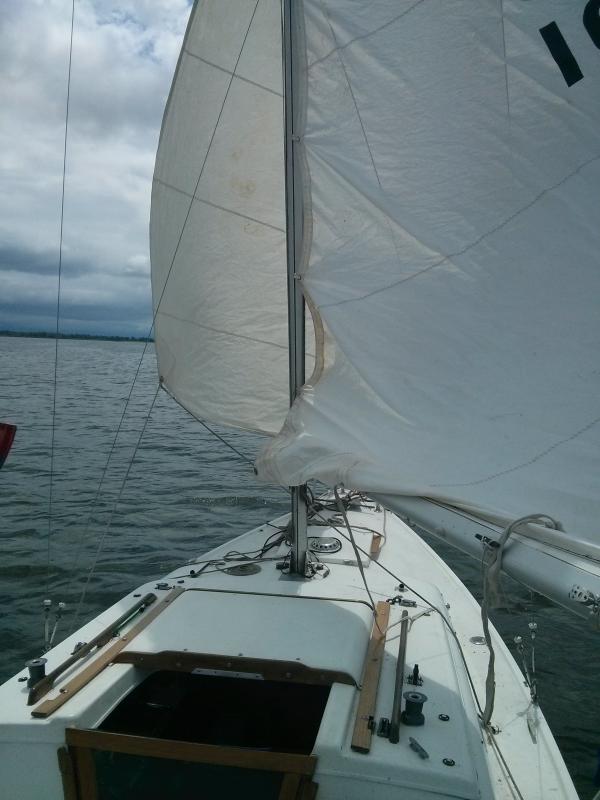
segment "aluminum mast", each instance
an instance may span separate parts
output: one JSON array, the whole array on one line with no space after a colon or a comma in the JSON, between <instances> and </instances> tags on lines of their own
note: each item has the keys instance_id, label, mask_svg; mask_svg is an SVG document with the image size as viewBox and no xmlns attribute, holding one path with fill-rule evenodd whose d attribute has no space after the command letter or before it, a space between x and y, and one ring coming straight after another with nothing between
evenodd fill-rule
<instances>
[{"instance_id":1,"label":"aluminum mast","mask_svg":"<svg viewBox=\"0 0 600 800\"><path fill-rule=\"evenodd\" d=\"M293 403L305 381L305 304L296 267L302 241L302 194L299 182L295 180L295 166L298 137L294 129L295 118L293 95L294 70L295 66L292 31L293 0L282 0L282 54L284 89L284 127L287 258L289 353L290 404ZM293 538L292 559L292 571L301 575L305 574L307 546L307 511L304 486L291 487L291 518Z\"/></svg>"}]
</instances>

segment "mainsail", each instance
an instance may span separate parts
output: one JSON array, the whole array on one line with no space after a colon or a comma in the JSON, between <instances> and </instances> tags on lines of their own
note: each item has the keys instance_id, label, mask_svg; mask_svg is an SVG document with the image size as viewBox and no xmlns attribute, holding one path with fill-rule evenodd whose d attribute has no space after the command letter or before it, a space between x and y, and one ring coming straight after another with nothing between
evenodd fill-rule
<instances>
[{"instance_id":1,"label":"mainsail","mask_svg":"<svg viewBox=\"0 0 600 800\"><path fill-rule=\"evenodd\" d=\"M551 533L555 544L590 564L597 579L600 556L600 370L600 190L600 3L457 0L451 3L428 0L303 0L302 9L307 66L303 85L306 123L300 134L306 161L312 236L302 283L325 328L325 370L317 383L307 386L258 464L262 477L296 485L312 478L383 494L401 509L403 497L428 499L472 512L474 517L503 524L531 512L544 512L561 521L567 534Z\"/></svg>"},{"instance_id":2,"label":"mainsail","mask_svg":"<svg viewBox=\"0 0 600 800\"><path fill-rule=\"evenodd\" d=\"M396 508L422 501L492 527L538 511L560 520L565 532L533 529L524 532L545 558L552 548L591 577L600 596L600 374L597 366L600 349L600 194L600 1L444 0L299 0L293 3L296 63L305 65L295 79L294 104L300 111L294 137L303 158L296 177L304 191L304 231L299 276L319 329L318 369L284 420L287 401L287 327L285 317L285 241L280 9L278 0L203 0L194 7L164 122L155 175L151 233L157 348L162 384L197 417L276 434L257 462L260 477L290 486L316 478L332 486L340 482L383 497Z\"/></svg>"}]
</instances>

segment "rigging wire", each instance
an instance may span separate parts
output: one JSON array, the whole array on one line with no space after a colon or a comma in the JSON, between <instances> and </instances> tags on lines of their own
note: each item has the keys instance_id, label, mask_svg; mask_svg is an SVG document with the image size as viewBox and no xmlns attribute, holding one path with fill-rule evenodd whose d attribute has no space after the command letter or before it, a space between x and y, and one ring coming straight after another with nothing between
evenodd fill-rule
<instances>
[{"instance_id":1,"label":"rigging wire","mask_svg":"<svg viewBox=\"0 0 600 800\"><path fill-rule=\"evenodd\" d=\"M46 593L49 592L50 579L53 497L54 473L54 459L56 424L57 377L58 373L58 344L60 317L63 241L66 171L71 80L75 7L75 0L71 2L71 15L67 80L67 88L65 112L64 138L61 197L59 246L58 272L57 279L57 298L55 336L52 412L49 481L48 516L47 545L46 583Z\"/></svg>"},{"instance_id":2,"label":"rigging wire","mask_svg":"<svg viewBox=\"0 0 600 800\"><path fill-rule=\"evenodd\" d=\"M168 285L191 212L193 204L214 140L243 50L257 10L259 0L256 0L253 11L244 36L235 65L230 76L229 81L198 176L194 190L191 196L160 295L153 313L151 322L133 380L130 387L110 450L101 475L100 481L93 500L85 527L80 537L73 564L73 572L77 568L81 554L83 543L87 538L94 513L122 425L127 412L136 382L155 327L157 316ZM253 462L210 428L202 420L198 420L217 438L253 466ZM151 405L153 406L156 399L156 395ZM161 380L159 387L163 386Z\"/></svg>"},{"instance_id":3,"label":"rigging wire","mask_svg":"<svg viewBox=\"0 0 600 800\"><path fill-rule=\"evenodd\" d=\"M146 416L132 455L121 483L118 494L115 500L107 522L98 543L91 566L88 573L78 601L74 617L69 632L69 636L75 628L80 615L90 582L94 574L98 560L121 498L138 450L145 432L160 389L160 383L156 388L151 404Z\"/></svg>"}]
</instances>

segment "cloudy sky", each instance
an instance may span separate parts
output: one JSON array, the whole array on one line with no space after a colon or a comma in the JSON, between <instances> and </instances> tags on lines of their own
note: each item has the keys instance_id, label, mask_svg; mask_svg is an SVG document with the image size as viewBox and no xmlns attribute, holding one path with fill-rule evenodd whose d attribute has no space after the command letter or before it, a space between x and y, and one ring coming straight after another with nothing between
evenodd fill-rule
<instances>
[{"instance_id":1,"label":"cloudy sky","mask_svg":"<svg viewBox=\"0 0 600 800\"><path fill-rule=\"evenodd\" d=\"M161 118L192 0L76 0L73 52L64 225L61 306L61 331L145 335L151 322L148 228L151 180ZM0 39L0 329L53 331L55 325L64 126L71 9L71 0L1 0Z\"/></svg>"}]
</instances>

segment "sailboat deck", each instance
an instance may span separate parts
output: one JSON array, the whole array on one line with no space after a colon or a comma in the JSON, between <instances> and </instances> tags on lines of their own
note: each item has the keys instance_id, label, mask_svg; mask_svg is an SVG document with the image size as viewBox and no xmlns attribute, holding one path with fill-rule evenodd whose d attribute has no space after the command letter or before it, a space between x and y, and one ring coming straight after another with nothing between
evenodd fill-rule
<instances>
[{"instance_id":1,"label":"sailboat deck","mask_svg":"<svg viewBox=\"0 0 600 800\"><path fill-rule=\"evenodd\" d=\"M88 641L121 614L136 597L152 591L159 600L173 596L172 601L82 688L63 702L65 686L102 656L102 649L57 679L55 687L37 705L27 707L27 688L15 678L0 688L5 721L0 728L0 753L26 766L33 758L47 762L43 797L62 797L55 750L64 743L65 728L96 729L136 686L158 668L249 680L269 678L292 685L303 680L331 686L312 753L318 758L314 779L319 785L319 798L394 797L403 786L403 797L511 798L515 796L494 747L484 746L475 704L461 655L442 614L447 616L457 633L477 692L483 698L488 649L469 640L481 633L478 605L440 559L398 518L373 507L348 512L358 547L370 553L375 533L383 536L376 559L392 568L395 578L361 555L365 577L374 603L398 598L391 606L373 724L391 716L398 654L401 612L406 610L411 620L407 641L405 679L417 663L424 683L416 688L404 683L403 692L413 688L426 695L423 727L401 726L399 744L373 733L369 753L356 752L351 746L373 619L370 604L352 546L334 527L314 526L308 536L337 537L343 544L338 553L318 554L323 567L313 580L301 581L278 568L288 549L284 544L243 574L228 574L221 568L198 573L202 564L191 564L136 590L48 653L48 672L68 656L77 641ZM494 723L499 726L498 745L511 760L511 769L526 797L575 797L542 715L538 714L536 744L525 722L530 697L499 637L495 634L498 694ZM227 552L259 549L275 529L265 525L215 550L202 559L220 560ZM35 719L30 715L45 702L58 698L62 704L45 719ZM423 758L409 745L411 736L429 757ZM542 795L533 790L532 775L542 782ZM48 771L55 773L54 795L48 783ZM136 621L120 635L126 640ZM412 588L397 589L402 579ZM443 597L436 584L446 587ZM31 798L43 796L32 789Z\"/></svg>"}]
</instances>

